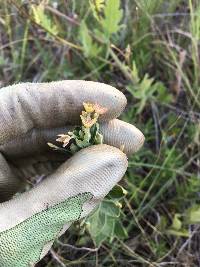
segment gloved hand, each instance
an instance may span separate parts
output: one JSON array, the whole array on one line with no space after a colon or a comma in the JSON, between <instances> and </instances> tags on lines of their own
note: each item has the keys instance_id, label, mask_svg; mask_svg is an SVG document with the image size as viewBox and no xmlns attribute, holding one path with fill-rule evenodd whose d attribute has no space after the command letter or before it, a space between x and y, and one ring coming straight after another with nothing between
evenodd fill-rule
<instances>
[{"instance_id":1,"label":"gloved hand","mask_svg":"<svg viewBox=\"0 0 200 267\"><path fill-rule=\"evenodd\" d=\"M49 83L24 83L6 87L0 90L0 203L0 251L0 267L21 267L34 266L48 251L56 238L66 231L72 222L89 214L112 188L123 176L127 167L127 156L119 150L120 146L124 145L124 151L127 155L137 151L142 146L144 139L143 134L133 126L115 118L119 116L126 104L126 97L120 92L107 84L85 81L61 81ZM80 124L80 114L83 108L83 102L97 103L109 110L100 118L100 129L104 136L104 145L91 146L78 152L67 161L65 156L53 151L47 146L47 142L54 142L57 134L65 133L75 125ZM32 189L11 199L16 192L22 190L25 184L25 179L37 174L42 175L49 175Z\"/></svg>"}]
</instances>

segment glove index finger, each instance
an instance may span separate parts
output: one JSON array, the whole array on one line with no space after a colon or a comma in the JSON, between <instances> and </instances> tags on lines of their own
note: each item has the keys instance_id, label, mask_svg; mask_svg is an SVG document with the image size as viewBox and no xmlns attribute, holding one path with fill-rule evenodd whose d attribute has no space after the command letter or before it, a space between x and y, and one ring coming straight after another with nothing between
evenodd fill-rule
<instances>
[{"instance_id":1,"label":"glove index finger","mask_svg":"<svg viewBox=\"0 0 200 267\"><path fill-rule=\"evenodd\" d=\"M106 113L101 116L100 121L108 121L119 116L126 104L126 99L123 93L111 86L99 82L68 80L62 81L46 83L22 83L6 87L0 90L0 144L4 144L12 139L25 134L33 129L41 129L61 127L66 125L75 124L80 122L80 114L83 109L83 102L97 103L101 106L106 108Z\"/></svg>"}]
</instances>

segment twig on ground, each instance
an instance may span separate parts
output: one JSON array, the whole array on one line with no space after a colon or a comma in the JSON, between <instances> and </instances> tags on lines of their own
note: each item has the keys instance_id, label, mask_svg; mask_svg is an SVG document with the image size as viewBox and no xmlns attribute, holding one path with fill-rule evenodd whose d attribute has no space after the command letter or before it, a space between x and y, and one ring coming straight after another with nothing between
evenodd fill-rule
<instances>
[{"instance_id":1,"label":"twig on ground","mask_svg":"<svg viewBox=\"0 0 200 267\"><path fill-rule=\"evenodd\" d=\"M99 248L95 248L81 247L77 247L73 245L69 244L66 244L60 241L57 241L57 243L64 247L70 248L78 251L85 251L94 252L98 251Z\"/></svg>"},{"instance_id":2,"label":"twig on ground","mask_svg":"<svg viewBox=\"0 0 200 267\"><path fill-rule=\"evenodd\" d=\"M55 261L61 265L59 266L66 267L66 266L60 259L56 252L52 249L51 248L50 253Z\"/></svg>"}]
</instances>

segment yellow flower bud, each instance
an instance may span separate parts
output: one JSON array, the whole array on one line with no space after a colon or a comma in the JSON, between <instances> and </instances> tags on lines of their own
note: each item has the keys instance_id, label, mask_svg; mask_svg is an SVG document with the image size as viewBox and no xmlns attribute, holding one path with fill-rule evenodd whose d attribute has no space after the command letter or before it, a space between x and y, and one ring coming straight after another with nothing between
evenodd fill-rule
<instances>
[{"instance_id":1,"label":"yellow flower bud","mask_svg":"<svg viewBox=\"0 0 200 267\"><path fill-rule=\"evenodd\" d=\"M94 110L94 104L90 103L87 103L83 102L83 106L84 106L86 112L90 113L94 112L95 108Z\"/></svg>"}]
</instances>

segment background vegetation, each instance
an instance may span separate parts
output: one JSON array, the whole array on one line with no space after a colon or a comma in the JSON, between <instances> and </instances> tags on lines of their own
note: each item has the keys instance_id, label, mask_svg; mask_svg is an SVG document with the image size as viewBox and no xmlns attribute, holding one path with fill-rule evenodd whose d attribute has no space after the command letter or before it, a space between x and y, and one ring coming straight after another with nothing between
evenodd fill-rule
<instances>
[{"instance_id":1,"label":"background vegetation","mask_svg":"<svg viewBox=\"0 0 200 267\"><path fill-rule=\"evenodd\" d=\"M41 1L0 0L0 87L20 81L40 82L67 79L85 79L108 83L120 89L128 98L128 107L121 118L135 125L145 133L146 141L144 148L138 153L130 158L128 171L117 193L112 193L92 217L74 226L55 245L48 255L38 266L54 267L63 266L200 266L199 236L200 232L200 123L200 56L199 52L200 32L200 2L196 0L176 0L172 1L160 0L79 0Z\"/></svg>"}]
</instances>

